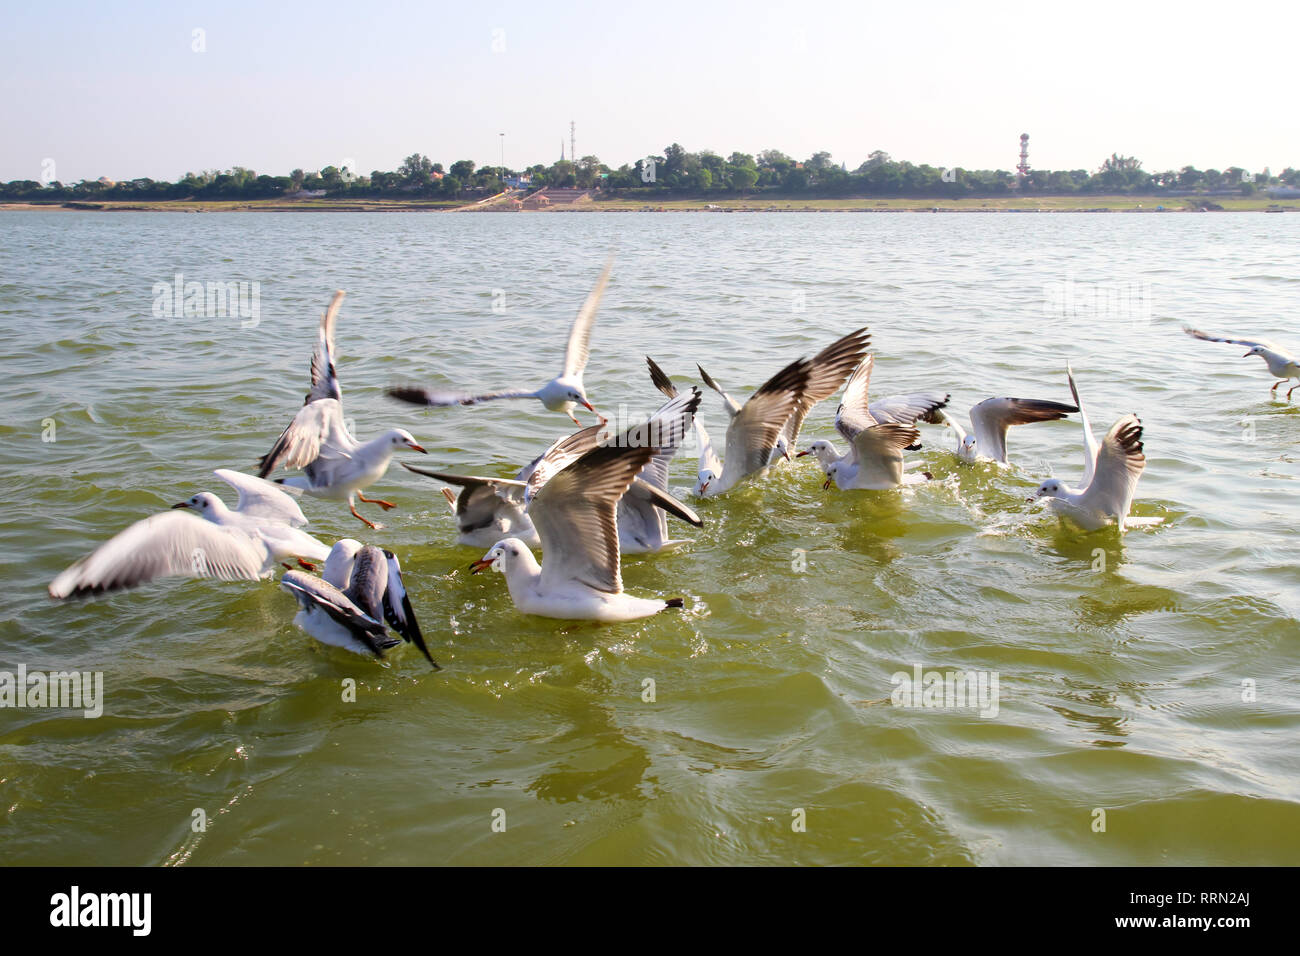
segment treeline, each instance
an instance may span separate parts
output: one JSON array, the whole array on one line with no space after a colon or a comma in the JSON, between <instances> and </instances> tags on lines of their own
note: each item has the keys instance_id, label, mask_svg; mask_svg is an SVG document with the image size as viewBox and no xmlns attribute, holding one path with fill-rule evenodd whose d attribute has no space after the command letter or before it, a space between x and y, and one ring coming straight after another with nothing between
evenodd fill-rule
<instances>
[{"instance_id":1,"label":"treeline","mask_svg":"<svg viewBox=\"0 0 1300 956\"><path fill-rule=\"evenodd\" d=\"M1032 170L1021 181L1012 171L947 168L896 160L877 150L852 171L822 151L800 162L775 149L753 155L735 152L726 157L709 151L693 153L674 143L663 153L612 169L593 155L515 170L460 160L446 168L418 152L407 157L395 172L375 170L368 175L330 165L314 173L297 169L287 176L259 175L247 168L189 173L175 182L136 179L130 181L86 180L73 184L19 180L0 185L0 199L12 201L161 200L244 200L278 198L302 192L321 193L331 198L415 198L461 200L498 192L506 180L532 190L544 186L596 189L627 197L799 195L826 197L875 196L951 198L1005 195L1014 191L1045 195L1079 194L1159 194L1182 191L1235 191L1248 196L1261 187L1279 185L1300 186L1300 171L1289 167L1276 176L1267 169L1253 173L1241 167L1201 170L1191 166L1149 173L1136 158L1112 154L1095 170Z\"/></svg>"}]
</instances>

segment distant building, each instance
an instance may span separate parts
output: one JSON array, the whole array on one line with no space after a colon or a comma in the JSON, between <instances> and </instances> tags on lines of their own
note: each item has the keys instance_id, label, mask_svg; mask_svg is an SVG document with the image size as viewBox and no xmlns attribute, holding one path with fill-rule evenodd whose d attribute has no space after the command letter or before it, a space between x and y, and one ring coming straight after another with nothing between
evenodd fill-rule
<instances>
[{"instance_id":1,"label":"distant building","mask_svg":"<svg viewBox=\"0 0 1300 956\"><path fill-rule=\"evenodd\" d=\"M1282 186L1272 187L1267 189L1267 195L1271 198L1300 198L1300 187Z\"/></svg>"}]
</instances>

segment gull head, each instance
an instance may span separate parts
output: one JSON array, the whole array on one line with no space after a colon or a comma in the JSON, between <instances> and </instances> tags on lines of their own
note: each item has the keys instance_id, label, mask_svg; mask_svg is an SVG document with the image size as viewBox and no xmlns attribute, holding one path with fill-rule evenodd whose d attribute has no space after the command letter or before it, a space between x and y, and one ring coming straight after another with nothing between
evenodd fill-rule
<instances>
[{"instance_id":1,"label":"gull head","mask_svg":"<svg viewBox=\"0 0 1300 956\"><path fill-rule=\"evenodd\" d=\"M1261 346L1257 345L1250 348L1250 350L1242 356L1243 358L1255 355L1262 355L1265 349Z\"/></svg>"},{"instance_id":2,"label":"gull head","mask_svg":"<svg viewBox=\"0 0 1300 956\"><path fill-rule=\"evenodd\" d=\"M1061 497L1065 486L1057 479L1050 479L1040 484L1033 494L1026 500L1030 503L1045 497Z\"/></svg>"},{"instance_id":3,"label":"gull head","mask_svg":"<svg viewBox=\"0 0 1300 956\"><path fill-rule=\"evenodd\" d=\"M961 442L961 446L964 455L968 456L973 459L976 453L976 438L972 435L966 435Z\"/></svg>"},{"instance_id":4,"label":"gull head","mask_svg":"<svg viewBox=\"0 0 1300 956\"><path fill-rule=\"evenodd\" d=\"M715 481L717 477L712 470L706 469L698 471L697 480L692 493L697 497L704 497L710 484Z\"/></svg>"},{"instance_id":5,"label":"gull head","mask_svg":"<svg viewBox=\"0 0 1300 956\"><path fill-rule=\"evenodd\" d=\"M506 573L514 562L523 559L525 553L529 553L527 547L520 539L511 537L503 540L494 545L482 558L471 563L469 567L470 571L475 574L490 568L502 573Z\"/></svg>"},{"instance_id":6,"label":"gull head","mask_svg":"<svg viewBox=\"0 0 1300 956\"><path fill-rule=\"evenodd\" d=\"M208 492L202 492L186 500L173 505L171 509L191 509L209 520L213 520L225 510L224 503L215 494Z\"/></svg>"},{"instance_id":7,"label":"gull head","mask_svg":"<svg viewBox=\"0 0 1300 956\"><path fill-rule=\"evenodd\" d=\"M556 379L548 383L537 395L548 410L561 411L573 404L580 405L595 414L595 410L590 402L582 385L578 382Z\"/></svg>"},{"instance_id":8,"label":"gull head","mask_svg":"<svg viewBox=\"0 0 1300 956\"><path fill-rule=\"evenodd\" d=\"M405 447L418 452L427 454L427 450L418 443L410 433L402 429L393 429L388 434L389 441L393 448L398 448Z\"/></svg>"},{"instance_id":9,"label":"gull head","mask_svg":"<svg viewBox=\"0 0 1300 956\"><path fill-rule=\"evenodd\" d=\"M841 463L837 461L831 463L826 470L826 479L822 486L823 490L828 490L842 469Z\"/></svg>"},{"instance_id":10,"label":"gull head","mask_svg":"<svg viewBox=\"0 0 1300 956\"><path fill-rule=\"evenodd\" d=\"M807 450L798 452L796 457L801 457L812 455L818 458L824 465L836 458L834 450L829 442L824 440L819 440L812 443Z\"/></svg>"},{"instance_id":11,"label":"gull head","mask_svg":"<svg viewBox=\"0 0 1300 956\"><path fill-rule=\"evenodd\" d=\"M787 439L783 436L779 436L774 445L769 461L775 462L778 457L782 458L787 461L791 460Z\"/></svg>"}]
</instances>

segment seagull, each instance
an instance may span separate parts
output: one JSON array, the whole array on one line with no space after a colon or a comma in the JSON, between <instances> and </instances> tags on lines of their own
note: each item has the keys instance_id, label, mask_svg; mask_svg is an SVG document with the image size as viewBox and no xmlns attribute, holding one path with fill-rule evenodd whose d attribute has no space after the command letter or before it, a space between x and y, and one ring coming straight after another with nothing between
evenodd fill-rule
<instances>
[{"instance_id":1,"label":"seagull","mask_svg":"<svg viewBox=\"0 0 1300 956\"><path fill-rule=\"evenodd\" d=\"M971 464L981 461L990 461L1003 465L1008 465L1006 443L1007 434L1010 426L1063 419L1067 414L1079 411L1078 407L1053 401L1007 397L984 399L970 409L969 416L973 434L968 434L956 419L945 412L938 413L941 421L951 427L957 438L957 455L961 461Z\"/></svg>"},{"instance_id":2,"label":"seagull","mask_svg":"<svg viewBox=\"0 0 1300 956\"><path fill-rule=\"evenodd\" d=\"M540 537L526 511L531 483L533 495L557 468L557 462L570 463L609 435L599 423L561 439L526 465L512 479L456 474L402 464L410 471L460 487L459 495L444 487L443 491L457 522L457 544L485 549L506 537L517 537L532 549L541 547ZM655 456L619 502L620 547L623 553L653 552L682 542L669 539L662 513L667 512L699 527L703 521L689 508L667 493L665 463L662 482L655 466L660 456ZM531 480L544 461L547 465L538 481Z\"/></svg>"},{"instance_id":3,"label":"seagull","mask_svg":"<svg viewBox=\"0 0 1300 956\"><path fill-rule=\"evenodd\" d=\"M932 480L931 473L905 474L902 452L916 443L920 437L920 431L914 427L890 422L866 426L853 438L853 455L830 463L826 470L826 479L822 487L827 490L833 482L840 490L885 490Z\"/></svg>"},{"instance_id":4,"label":"seagull","mask_svg":"<svg viewBox=\"0 0 1300 956\"><path fill-rule=\"evenodd\" d=\"M357 513L355 500L377 504L386 511L394 507L393 502L365 497L361 492L385 474L396 451L403 447L427 454L410 433L402 429L392 429L365 443L359 442L349 431L343 417L340 388L335 366L335 319L345 293L337 290L321 321L318 341L311 363L312 387L303 406L260 462L259 477L265 478L279 467L303 468L303 475L277 479L278 483L300 489L316 497L348 501L351 514L374 530L382 527Z\"/></svg>"},{"instance_id":5,"label":"seagull","mask_svg":"<svg viewBox=\"0 0 1300 956\"><path fill-rule=\"evenodd\" d=\"M778 455L787 460L790 456L788 451L796 445L802 423L813 406L829 397L843 385L857 365L862 361L870 346L870 332L864 327L842 337L814 356L809 365L808 381L794 409L786 420L774 445ZM697 366L705 384L720 395L730 418L734 419L743 408L715 382L702 367Z\"/></svg>"},{"instance_id":6,"label":"seagull","mask_svg":"<svg viewBox=\"0 0 1300 956\"><path fill-rule=\"evenodd\" d=\"M832 442L823 439L813 442L808 449L798 452L796 457L815 456L828 476L831 465L839 461L851 466L857 462L859 452L853 440L865 429L876 425L889 423L910 426L919 420L936 424L942 408L950 400L950 394L941 392L922 392L891 396L868 403L868 392L874 365L874 355L868 354L853 372L845 386L835 417L835 428L850 445L842 456ZM913 445L908 451L920 446Z\"/></svg>"},{"instance_id":7,"label":"seagull","mask_svg":"<svg viewBox=\"0 0 1300 956\"><path fill-rule=\"evenodd\" d=\"M742 406L721 388L702 367L697 366L705 384L721 395L730 418L725 443L726 462L719 460L711 444L702 442L695 494L700 497L712 497L727 491L749 476L762 472L780 458L789 459L802 423L812 406L835 392L864 358L870 345L870 335L864 327L837 340L810 360L804 359L791 363L770 379Z\"/></svg>"},{"instance_id":8,"label":"seagull","mask_svg":"<svg viewBox=\"0 0 1300 956\"><path fill-rule=\"evenodd\" d=\"M529 548L516 537L497 542L483 557L469 566L474 573L490 568L503 572L515 608L526 614L565 619L589 619L607 623L640 619L670 608L683 608L683 599L644 599L625 594L621 578L617 502L660 449L643 441L645 434L663 429L662 435L681 435L689 425L690 407L699 405L699 392L671 402L645 425L630 429L613 441L604 442L571 461L559 465L530 499L529 512L541 540L544 561L539 564ZM546 472L539 466L532 479Z\"/></svg>"},{"instance_id":9,"label":"seagull","mask_svg":"<svg viewBox=\"0 0 1300 956\"><path fill-rule=\"evenodd\" d=\"M385 621L407 641L415 644L436 671L441 668L430 655L409 600L398 560L391 551L363 545L354 539L341 539L331 549L321 578L293 569L281 576L280 587L295 597L301 607L293 622L321 642L360 653L371 653L382 659L384 651L402 642L388 635Z\"/></svg>"},{"instance_id":10,"label":"seagull","mask_svg":"<svg viewBox=\"0 0 1300 956\"><path fill-rule=\"evenodd\" d=\"M1133 414L1124 415L1111 428L1099 446L1096 440L1074 382L1072 371L1067 363L1067 373L1072 393L1079 408L1084 434L1084 476L1079 488L1073 488L1054 478L1041 483L1028 501L1048 498L1047 504L1060 516L1068 517L1086 531L1094 531L1111 524L1117 524L1121 533L1129 527L1157 523L1161 520L1132 519L1128 517L1135 491L1146 462L1142 443L1143 427L1139 418Z\"/></svg>"},{"instance_id":11,"label":"seagull","mask_svg":"<svg viewBox=\"0 0 1300 956\"><path fill-rule=\"evenodd\" d=\"M692 492L696 497L703 497L705 486L724 470L704 426L697 415L692 418L692 425L699 447L699 456L697 466L697 479ZM669 378L653 360L647 357L653 383L663 393L670 398L677 397L678 391Z\"/></svg>"},{"instance_id":12,"label":"seagull","mask_svg":"<svg viewBox=\"0 0 1300 956\"><path fill-rule=\"evenodd\" d=\"M491 400L531 398L539 400L549 411L563 411L577 426L582 424L573 414L573 406L577 404L598 415L602 425L607 420L594 409L587 396L583 384L583 373L589 358L589 340L598 307L608 282L612 268L612 258L607 263L576 317L571 328L561 374L535 391L520 389L478 394L434 389L417 386L399 386L387 390L390 397L416 405L440 407L459 405L474 405Z\"/></svg>"},{"instance_id":13,"label":"seagull","mask_svg":"<svg viewBox=\"0 0 1300 956\"><path fill-rule=\"evenodd\" d=\"M1292 393L1296 388L1300 388L1300 359L1268 340L1263 339L1253 340L1238 339L1212 336L1192 328L1185 326L1183 330L1189 335L1200 340L1248 346L1250 350L1241 357L1258 355L1264 360L1270 373L1280 381L1275 382L1270 391L1271 395L1276 396L1277 389L1291 379L1298 379L1298 384L1291 387L1286 396L1289 402Z\"/></svg>"},{"instance_id":14,"label":"seagull","mask_svg":"<svg viewBox=\"0 0 1300 956\"><path fill-rule=\"evenodd\" d=\"M252 580L269 577L276 564L293 557L310 569L310 561L323 561L330 553L325 545L300 529L308 523L296 502L278 485L224 468L213 473L239 491L239 501L233 510L212 492L199 493L164 512L134 523L56 577L47 590L56 599L129 589L163 577L179 576L228 580ZM198 519L183 513L184 509L197 513Z\"/></svg>"}]
</instances>

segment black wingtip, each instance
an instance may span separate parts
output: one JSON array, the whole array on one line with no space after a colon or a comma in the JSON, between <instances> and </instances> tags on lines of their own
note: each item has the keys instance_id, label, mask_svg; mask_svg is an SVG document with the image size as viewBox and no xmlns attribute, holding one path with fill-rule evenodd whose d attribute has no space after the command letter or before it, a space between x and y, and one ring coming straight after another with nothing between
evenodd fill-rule
<instances>
[{"instance_id":1,"label":"black wingtip","mask_svg":"<svg viewBox=\"0 0 1300 956\"><path fill-rule=\"evenodd\" d=\"M424 389L413 386L396 386L385 389L385 393L389 398L415 405L426 406L430 404L428 397Z\"/></svg>"},{"instance_id":2,"label":"black wingtip","mask_svg":"<svg viewBox=\"0 0 1300 956\"><path fill-rule=\"evenodd\" d=\"M679 609L684 608L684 599L679 597L666 600L666 607Z\"/></svg>"}]
</instances>

